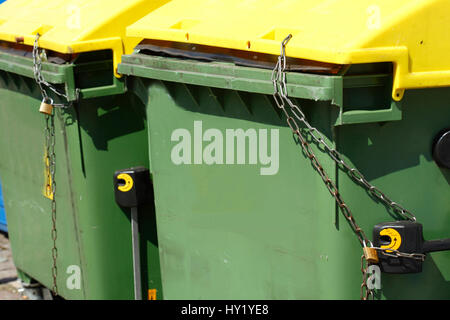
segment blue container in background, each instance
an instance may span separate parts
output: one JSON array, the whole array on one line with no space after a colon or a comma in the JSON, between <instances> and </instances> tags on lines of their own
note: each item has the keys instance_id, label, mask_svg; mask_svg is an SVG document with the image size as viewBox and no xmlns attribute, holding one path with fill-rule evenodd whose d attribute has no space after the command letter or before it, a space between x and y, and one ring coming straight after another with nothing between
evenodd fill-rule
<instances>
[{"instance_id":1,"label":"blue container in background","mask_svg":"<svg viewBox=\"0 0 450 320\"><path fill-rule=\"evenodd\" d=\"M6 216L4 208L4 204L2 195L1 186L0 184L0 231L7 232L7 227Z\"/></svg>"}]
</instances>

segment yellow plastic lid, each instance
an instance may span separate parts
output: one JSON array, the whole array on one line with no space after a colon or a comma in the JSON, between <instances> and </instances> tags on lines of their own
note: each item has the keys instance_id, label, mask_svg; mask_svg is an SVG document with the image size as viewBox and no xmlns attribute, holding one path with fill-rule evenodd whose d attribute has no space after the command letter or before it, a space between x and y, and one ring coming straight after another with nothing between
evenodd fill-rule
<instances>
[{"instance_id":1,"label":"yellow plastic lid","mask_svg":"<svg viewBox=\"0 0 450 320\"><path fill-rule=\"evenodd\" d=\"M173 0L127 28L127 35L141 38L192 43L279 55L281 41L289 34L293 35L286 48L287 56L338 64L352 64L382 62L394 62L394 74L393 97L397 101L402 98L404 89L443 86L450 86L450 0L246 0Z\"/></svg>"},{"instance_id":2,"label":"yellow plastic lid","mask_svg":"<svg viewBox=\"0 0 450 320\"><path fill-rule=\"evenodd\" d=\"M120 63L122 54L129 54L142 39L125 36L125 27L136 21L160 6L168 2L169 0L76 0L9 0L0 5L0 40L23 43L32 46L35 40L36 34L40 34L39 47L63 53L76 53L108 49L112 49L116 76L117 64Z\"/></svg>"}]
</instances>

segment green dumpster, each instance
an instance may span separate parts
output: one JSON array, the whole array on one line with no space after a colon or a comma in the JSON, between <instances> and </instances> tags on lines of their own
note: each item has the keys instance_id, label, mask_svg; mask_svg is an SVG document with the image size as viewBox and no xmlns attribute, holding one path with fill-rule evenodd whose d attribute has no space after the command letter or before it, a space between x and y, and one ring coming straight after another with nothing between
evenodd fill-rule
<instances>
[{"instance_id":1,"label":"green dumpster","mask_svg":"<svg viewBox=\"0 0 450 320\"><path fill-rule=\"evenodd\" d=\"M140 39L125 37L125 27L167 1L91 1L90 2L48 1L9 1L0 8L0 151L0 171L14 262L23 281L41 284L66 299L134 299L130 210L117 205L114 200L113 175L116 170L138 166L149 167L147 128L144 105L132 93L127 91L124 80L115 72L122 54L131 52ZM140 207L140 239L142 275L142 289L144 296L153 299L162 297L153 205ZM38 111L41 104L54 104L53 115L46 117ZM49 96L44 102L41 87ZM53 176L53 160L56 168Z\"/></svg>"},{"instance_id":2,"label":"green dumpster","mask_svg":"<svg viewBox=\"0 0 450 320\"><path fill-rule=\"evenodd\" d=\"M197 1L172 1L127 28L127 35L144 38L133 54L123 56L118 72L128 76L127 84L146 107L148 123L150 168L153 177L162 283L165 299L354 299L372 297L379 299L450 299L450 252L427 253L421 272L402 274L382 272L370 279L382 282L368 288L369 269L362 255L364 246L372 246L374 226L384 222L416 220L422 224L425 239L442 239L450 236L450 179L448 149L450 67L448 63L449 35L441 32L448 21L440 13L450 9L447 1L285 1ZM395 245L375 249L378 259L390 252L396 261L423 259L423 255L404 257L394 255Z\"/></svg>"}]
</instances>

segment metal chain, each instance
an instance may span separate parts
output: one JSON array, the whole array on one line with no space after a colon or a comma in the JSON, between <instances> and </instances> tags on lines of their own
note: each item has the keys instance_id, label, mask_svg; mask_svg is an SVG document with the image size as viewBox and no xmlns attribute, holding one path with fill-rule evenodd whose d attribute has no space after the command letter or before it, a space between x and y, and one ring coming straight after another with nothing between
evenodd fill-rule
<instances>
[{"instance_id":1,"label":"metal chain","mask_svg":"<svg viewBox=\"0 0 450 320\"><path fill-rule=\"evenodd\" d=\"M327 153L337 164L344 171L356 182L364 188L373 196L381 201L391 208L398 214L411 221L416 221L416 217L409 211L397 203L393 201L379 189L368 181L360 171L352 167L345 161L343 156L334 148L327 144L322 134L315 128L310 125L301 109L297 106L288 98L288 94L286 80L286 65L285 46L292 37L291 33L283 41L281 47L281 54L278 58L277 63L272 73L272 80L274 87L274 92L273 96L278 107L283 110L287 117L289 127L299 136L299 127L297 120L301 122L306 128L314 142L318 145L319 149ZM294 117L290 116L286 110L283 101L287 102Z\"/></svg>"},{"instance_id":2,"label":"metal chain","mask_svg":"<svg viewBox=\"0 0 450 320\"><path fill-rule=\"evenodd\" d=\"M306 129L309 134L320 150L326 153L337 163L338 167L345 171L352 179L368 191L373 196L387 205L404 218L412 221L416 221L416 217L410 212L397 203L393 201L380 190L369 182L360 171L352 167L345 161L343 156L334 148L328 145L323 135L315 127L311 126L302 110L292 102L288 95L286 79L286 45L292 37L290 33L281 43L281 53L273 70L271 79L273 83L274 89L273 97L278 108L282 110L286 117L287 124L291 129L294 135L298 138L304 153L310 160L312 164L324 182L330 194L334 197L337 204L364 248L368 244L373 247L370 241L356 222L351 211L342 198L335 183L329 177L320 163L306 139L301 133L299 123L303 124L302 129ZM365 300L372 296L373 298L373 291L367 287L367 269L369 265L363 254L361 261L361 269L363 276L363 281L361 285L361 299ZM401 257L424 260L425 255L417 253L407 253L381 248L374 248L383 254L395 257ZM290 114L285 106L285 102L289 105Z\"/></svg>"},{"instance_id":3,"label":"metal chain","mask_svg":"<svg viewBox=\"0 0 450 320\"><path fill-rule=\"evenodd\" d=\"M48 164L48 168L50 173L51 211L52 228L51 229L51 237L53 244L51 251L52 261L52 267L51 272L53 281L52 288L53 293L56 295L58 294L57 282L57 262L58 252L56 244L57 237L56 220L56 181L55 177L56 171L56 166L55 143L56 142L55 135L55 130L54 117L49 115L45 115L45 121L46 157L46 164Z\"/></svg>"},{"instance_id":4,"label":"metal chain","mask_svg":"<svg viewBox=\"0 0 450 320\"><path fill-rule=\"evenodd\" d=\"M51 273L53 282L52 286L52 290L55 295L58 295L57 279L58 271L57 266L58 250L56 244L57 238L56 217L57 219L56 202L56 163L55 146L56 142L54 114L49 115L45 114L45 133L46 161L50 175L50 190L48 185L47 187L47 195L50 191L51 199L51 219L52 223L51 234L51 238L53 242L51 251L52 263ZM61 93L43 78L42 73L42 59L39 50L38 41L40 36L38 33L35 39L32 53L33 59L33 70L36 81L41 91L43 98L43 102L49 103L56 107L66 107L72 105L69 102L67 106L64 104L54 104L53 99L49 97L46 91L47 87L57 95L64 98L68 101L67 95Z\"/></svg>"},{"instance_id":5,"label":"metal chain","mask_svg":"<svg viewBox=\"0 0 450 320\"><path fill-rule=\"evenodd\" d=\"M272 80L274 87L274 92L273 96L277 106L286 114L287 123L296 137L299 139L302 149L306 156L310 159L312 164L320 175L330 193L335 199L341 211L347 220L362 245L370 242L362 229L358 226L349 207L344 202L334 182L329 178L312 149L310 145L303 136L300 131L300 127L295 118L299 119L309 130L312 135L313 139L317 141L326 148L328 148L323 137L317 138L314 133L319 134L317 129L311 126L306 120L305 116L298 106L295 105L287 96L286 73L285 74L286 65L285 46L292 36L290 35L283 40L281 48L281 54L278 58L277 63L272 73ZM294 117L289 114L285 107L285 101L287 102Z\"/></svg>"},{"instance_id":6,"label":"metal chain","mask_svg":"<svg viewBox=\"0 0 450 320\"><path fill-rule=\"evenodd\" d=\"M369 300L370 298L374 299L374 290L369 288L367 284L368 278L368 270L369 264L364 254L361 257L361 263L362 281L360 289L360 300ZM415 253L406 253L400 252L396 250L376 247L371 247L377 250L383 252L384 255L389 256L396 258L401 257L424 261L426 256L425 254Z\"/></svg>"},{"instance_id":7,"label":"metal chain","mask_svg":"<svg viewBox=\"0 0 450 320\"><path fill-rule=\"evenodd\" d=\"M46 88L50 89L53 92L58 96L63 97L66 101L70 101L67 95L60 92L48 82L44 78L42 75L42 55L46 53L44 51L40 52L38 43L40 36L38 32L35 38L32 52L33 62L33 69L34 77L39 87L43 97L43 102L50 103L55 107L66 108L72 106L72 101L67 104L55 104L52 98L49 97L46 91Z\"/></svg>"},{"instance_id":8,"label":"metal chain","mask_svg":"<svg viewBox=\"0 0 450 320\"><path fill-rule=\"evenodd\" d=\"M369 265L366 259L364 253L361 257L361 263L362 281L360 289L360 299L363 300L369 300L370 296L373 300L374 296L374 292L373 289L369 289L368 284L367 286L368 274L368 269Z\"/></svg>"},{"instance_id":9,"label":"metal chain","mask_svg":"<svg viewBox=\"0 0 450 320\"><path fill-rule=\"evenodd\" d=\"M384 255L396 258L402 257L405 258L413 259L423 261L425 261L426 255L421 253L409 253L401 252L397 250L386 248L374 247L372 248L378 251L381 251Z\"/></svg>"}]
</instances>

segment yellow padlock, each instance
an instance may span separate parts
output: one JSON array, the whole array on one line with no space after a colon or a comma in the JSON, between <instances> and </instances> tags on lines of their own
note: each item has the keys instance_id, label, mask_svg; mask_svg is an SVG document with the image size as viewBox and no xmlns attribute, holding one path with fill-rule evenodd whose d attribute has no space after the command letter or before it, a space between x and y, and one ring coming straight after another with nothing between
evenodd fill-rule
<instances>
[{"instance_id":1,"label":"yellow padlock","mask_svg":"<svg viewBox=\"0 0 450 320\"><path fill-rule=\"evenodd\" d=\"M40 107L39 112L44 113L42 114L52 115L53 105L50 103L45 102L45 98L41 103Z\"/></svg>"},{"instance_id":2,"label":"yellow padlock","mask_svg":"<svg viewBox=\"0 0 450 320\"><path fill-rule=\"evenodd\" d=\"M379 259L378 256L377 251L375 248L371 247L363 247L363 251L365 258L366 259L368 263L376 264L379 263Z\"/></svg>"}]
</instances>

